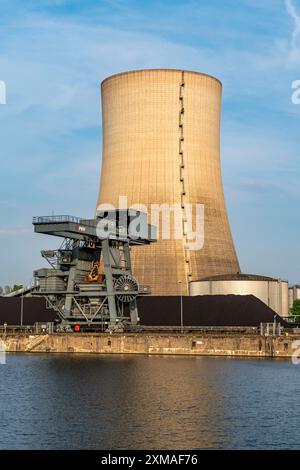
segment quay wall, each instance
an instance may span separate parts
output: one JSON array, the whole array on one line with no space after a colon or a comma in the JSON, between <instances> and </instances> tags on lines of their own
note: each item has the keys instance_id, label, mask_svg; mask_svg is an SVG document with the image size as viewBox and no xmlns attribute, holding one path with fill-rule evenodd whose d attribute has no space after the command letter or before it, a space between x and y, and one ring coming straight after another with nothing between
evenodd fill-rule
<instances>
[{"instance_id":1,"label":"quay wall","mask_svg":"<svg viewBox=\"0 0 300 470\"><path fill-rule=\"evenodd\" d=\"M149 354L172 355L210 356L255 357L291 357L294 351L293 342L300 339L300 335L293 335L266 337L255 334L227 333L220 334L174 333L148 333L81 333L29 334L9 334L1 336L2 344L7 352L36 353L70 353L113 354Z\"/></svg>"}]
</instances>

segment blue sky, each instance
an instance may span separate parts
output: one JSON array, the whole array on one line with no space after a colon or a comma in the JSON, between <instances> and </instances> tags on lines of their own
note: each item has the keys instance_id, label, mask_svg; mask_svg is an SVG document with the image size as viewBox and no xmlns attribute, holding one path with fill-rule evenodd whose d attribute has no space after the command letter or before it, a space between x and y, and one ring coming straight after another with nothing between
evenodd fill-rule
<instances>
[{"instance_id":1,"label":"blue sky","mask_svg":"<svg viewBox=\"0 0 300 470\"><path fill-rule=\"evenodd\" d=\"M40 249L55 246L54 240L33 234L31 223L32 215L69 214L90 217L94 211L100 172L101 140L100 81L108 75L129 69L150 68L184 68L215 75L223 81L222 143L222 163L225 194L235 243L243 271L274 276L289 279L290 283L300 282L299 223L300 191L300 107L291 103L292 82L300 79L300 0L159 0L150 1L118 0L0 0L0 79L7 83L7 105L0 105L0 284L29 283L33 269L41 266Z\"/></svg>"}]
</instances>

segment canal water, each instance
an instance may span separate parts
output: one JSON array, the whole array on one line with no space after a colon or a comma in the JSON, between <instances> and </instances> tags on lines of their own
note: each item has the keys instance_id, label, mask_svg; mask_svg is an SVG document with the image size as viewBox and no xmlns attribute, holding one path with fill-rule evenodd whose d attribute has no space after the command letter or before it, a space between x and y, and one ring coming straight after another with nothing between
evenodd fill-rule
<instances>
[{"instance_id":1,"label":"canal water","mask_svg":"<svg viewBox=\"0 0 300 470\"><path fill-rule=\"evenodd\" d=\"M300 366L295 366L288 360L262 360L201 357L134 356L9 354L6 359L6 365L0 365L0 449L9 449L295 449L300 448Z\"/></svg>"}]
</instances>

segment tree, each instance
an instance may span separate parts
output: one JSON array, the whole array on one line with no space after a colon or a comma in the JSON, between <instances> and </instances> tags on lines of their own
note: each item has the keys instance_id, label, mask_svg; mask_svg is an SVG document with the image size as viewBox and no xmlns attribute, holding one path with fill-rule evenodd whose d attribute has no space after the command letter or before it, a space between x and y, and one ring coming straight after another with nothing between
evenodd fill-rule
<instances>
[{"instance_id":1,"label":"tree","mask_svg":"<svg viewBox=\"0 0 300 470\"><path fill-rule=\"evenodd\" d=\"M6 295L10 293L11 291L10 285L9 287L8 285L4 287L4 294Z\"/></svg>"},{"instance_id":2,"label":"tree","mask_svg":"<svg viewBox=\"0 0 300 470\"><path fill-rule=\"evenodd\" d=\"M16 284L11 288L11 292L14 292L24 287L22 286L24 285L20 285Z\"/></svg>"},{"instance_id":3,"label":"tree","mask_svg":"<svg viewBox=\"0 0 300 470\"><path fill-rule=\"evenodd\" d=\"M0 296L4 295L3 294L3 289L0 285Z\"/></svg>"},{"instance_id":4,"label":"tree","mask_svg":"<svg viewBox=\"0 0 300 470\"><path fill-rule=\"evenodd\" d=\"M293 306L291 310L291 314L296 317L297 321L298 320L300 319L300 299L295 299L297 300L294 300Z\"/></svg>"}]
</instances>

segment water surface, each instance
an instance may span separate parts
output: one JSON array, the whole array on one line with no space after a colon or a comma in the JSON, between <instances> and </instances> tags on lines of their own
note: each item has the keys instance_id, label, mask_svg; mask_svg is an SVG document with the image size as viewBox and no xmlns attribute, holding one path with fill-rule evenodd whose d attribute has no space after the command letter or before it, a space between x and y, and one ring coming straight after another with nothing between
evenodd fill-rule
<instances>
[{"instance_id":1,"label":"water surface","mask_svg":"<svg viewBox=\"0 0 300 470\"><path fill-rule=\"evenodd\" d=\"M263 360L198 357L190 357L99 355L9 354L6 365L0 365L0 449L7 449L223 449L300 449L300 366L295 366L288 360Z\"/></svg>"}]
</instances>

